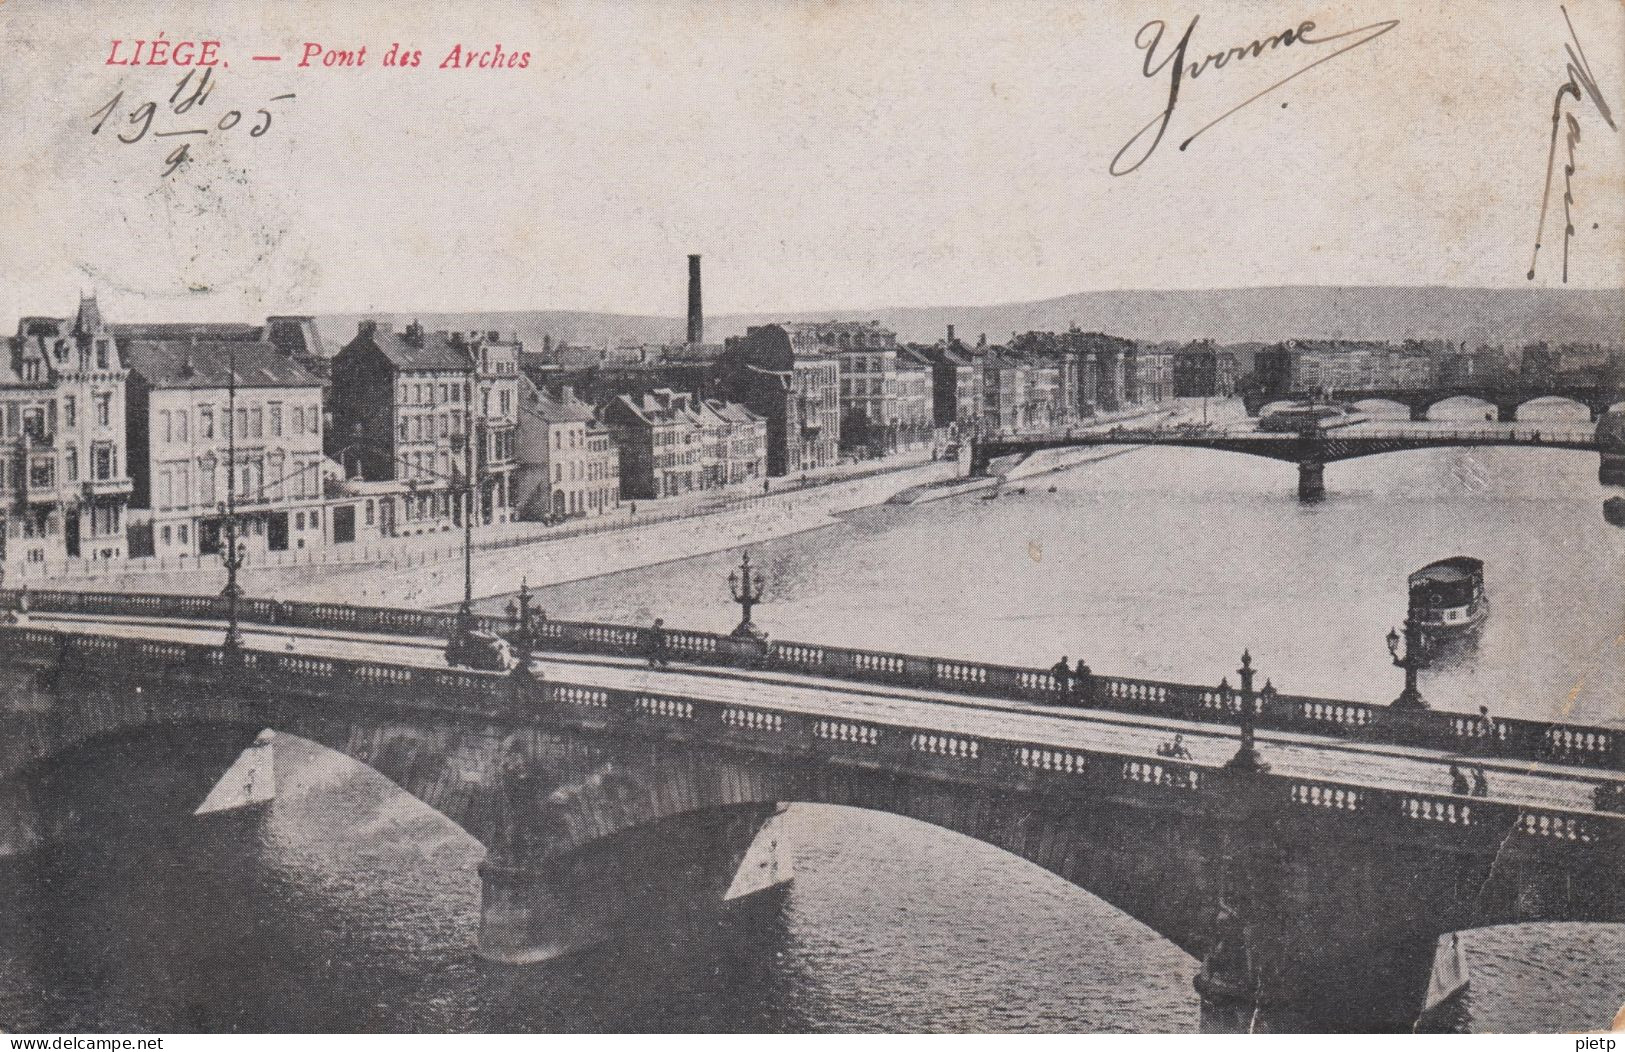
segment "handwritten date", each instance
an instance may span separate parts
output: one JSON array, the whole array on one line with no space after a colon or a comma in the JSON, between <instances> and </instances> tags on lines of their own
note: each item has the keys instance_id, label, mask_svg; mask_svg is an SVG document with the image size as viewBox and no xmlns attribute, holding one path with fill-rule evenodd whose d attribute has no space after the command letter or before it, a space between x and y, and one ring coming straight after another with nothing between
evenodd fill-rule
<instances>
[{"instance_id":1,"label":"handwritten date","mask_svg":"<svg viewBox=\"0 0 1625 1052\"><path fill-rule=\"evenodd\" d=\"M228 109L211 122L202 112L215 87L213 68L206 67L201 70L191 69L179 81L162 109L166 116L185 117L197 109L198 113L182 123L199 126L155 128L160 112L160 104L153 100L141 102L125 114L126 131L115 134L117 141L126 145L132 145L150 136L155 141L171 137L184 139L165 157L162 176L168 177L191 158L189 137L230 133L245 121L244 110ZM270 129L273 119L270 104L295 99L293 92L269 97L265 106L254 110L246 132L252 138L260 138ZM121 90L92 114L91 136L98 135L108 121L123 106L125 93Z\"/></svg>"}]
</instances>

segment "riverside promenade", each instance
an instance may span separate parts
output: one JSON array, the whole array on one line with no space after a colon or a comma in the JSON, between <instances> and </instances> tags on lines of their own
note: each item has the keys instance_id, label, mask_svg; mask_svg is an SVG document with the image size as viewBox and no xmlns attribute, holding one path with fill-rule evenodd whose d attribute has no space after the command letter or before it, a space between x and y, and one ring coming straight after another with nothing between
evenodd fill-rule
<instances>
[{"instance_id":1,"label":"riverside promenade","mask_svg":"<svg viewBox=\"0 0 1625 1052\"><path fill-rule=\"evenodd\" d=\"M611 515L555 527L519 522L475 528L473 556L476 599L511 592L525 576L534 585L558 584L756 543L832 524L834 515L883 502L899 491L953 477L963 470L956 461L930 461L923 449L883 461L848 464L803 477L774 478L769 492L709 493L653 502L628 502ZM462 532L448 531L384 542L252 556L239 575L248 593L302 599L446 606L462 599ZM87 563L8 574L8 584L19 587L196 595L213 595L221 588L222 572L217 556Z\"/></svg>"}]
</instances>

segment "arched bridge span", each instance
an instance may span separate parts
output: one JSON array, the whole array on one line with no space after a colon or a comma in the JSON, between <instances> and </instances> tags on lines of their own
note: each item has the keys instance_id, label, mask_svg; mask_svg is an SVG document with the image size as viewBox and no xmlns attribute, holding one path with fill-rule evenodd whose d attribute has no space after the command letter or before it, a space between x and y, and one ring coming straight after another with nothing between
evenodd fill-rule
<instances>
[{"instance_id":1,"label":"arched bridge span","mask_svg":"<svg viewBox=\"0 0 1625 1052\"><path fill-rule=\"evenodd\" d=\"M1504 423L1516 420L1517 410L1528 403L1545 398L1563 398L1587 407L1592 419L1597 419L1625 396L1621 391L1608 385L1551 383L1525 385L1455 384L1417 388L1362 388L1345 390L1280 392L1273 393L1249 392L1242 397L1247 414L1255 416L1269 403L1280 401L1302 402L1316 400L1353 403L1365 400L1379 400L1407 406L1413 420L1425 420L1430 409L1438 403L1457 398L1470 398L1495 407L1498 420Z\"/></svg>"},{"instance_id":2,"label":"arched bridge span","mask_svg":"<svg viewBox=\"0 0 1625 1052\"><path fill-rule=\"evenodd\" d=\"M1556 449L1604 454L1604 482L1610 456L1625 456L1625 446L1599 423L1598 428L1540 427L1461 429L1349 426L1286 432L1195 427L1094 429L981 438L972 442L971 474L986 474L993 460L1011 456L1025 456L1046 449L1108 445L1189 447L1245 454L1299 465L1299 497L1310 501L1324 496L1324 467L1331 462L1419 449L1463 447L1507 447Z\"/></svg>"},{"instance_id":3,"label":"arched bridge span","mask_svg":"<svg viewBox=\"0 0 1625 1052\"><path fill-rule=\"evenodd\" d=\"M1201 959L1204 997L1248 1004L1282 1004L1318 1017L1403 1022L1413 1017L1440 933L1515 920L1622 920L1617 874L1625 841L1625 817L1335 782L1063 744L1038 736L997 736L778 708L769 694L747 704L643 689L617 689L507 675L252 650L235 659L219 647L14 628L0 630L7 669L35 677L39 685L19 726L38 728L19 770L70 743L155 726L281 727L354 755L454 819L487 846L480 946L490 956L509 961L545 960L612 936L656 907L714 905L735 888L757 834L785 802L831 803L905 815L983 840L1051 870L1122 909ZM86 688L115 676L143 691L131 706Z\"/></svg>"}]
</instances>

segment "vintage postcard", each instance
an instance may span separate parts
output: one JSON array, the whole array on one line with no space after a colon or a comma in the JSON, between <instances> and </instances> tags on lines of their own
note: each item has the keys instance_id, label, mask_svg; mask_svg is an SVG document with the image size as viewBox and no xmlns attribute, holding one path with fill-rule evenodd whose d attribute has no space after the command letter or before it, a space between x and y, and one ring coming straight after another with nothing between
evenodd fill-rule
<instances>
[{"instance_id":1,"label":"vintage postcard","mask_svg":"<svg viewBox=\"0 0 1625 1052\"><path fill-rule=\"evenodd\" d=\"M557 0L286 2L271 0L0 0L0 799L0 1031L38 1035L260 1034L626 1032L1605 1033L1625 1007L1625 9L1615 0Z\"/></svg>"}]
</instances>

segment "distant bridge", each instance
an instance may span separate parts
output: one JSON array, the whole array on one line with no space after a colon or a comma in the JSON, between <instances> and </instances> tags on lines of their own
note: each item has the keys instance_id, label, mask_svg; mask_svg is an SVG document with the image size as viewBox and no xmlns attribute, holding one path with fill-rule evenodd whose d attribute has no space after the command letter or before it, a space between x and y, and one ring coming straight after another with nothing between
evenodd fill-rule
<instances>
[{"instance_id":1,"label":"distant bridge","mask_svg":"<svg viewBox=\"0 0 1625 1052\"><path fill-rule=\"evenodd\" d=\"M694 912L783 881L770 846L775 813L786 802L820 802L893 812L979 838L1059 874L1143 922L1203 962L1198 987L1211 1010L1244 1013L1260 1005L1287 1006L1327 1025L1405 1026L1415 1015L1443 937L1467 928L1526 921L1625 921L1625 816L1595 810L1591 790L1625 784L1625 735L1616 729L1502 720L1488 737L1473 718L1255 691L1250 661L1237 670L1239 690L1099 677L1078 709L1056 709L1063 689L1048 672L950 659L673 631L662 637L676 668L648 671L649 629L577 622L540 622L538 660L509 675L445 668L439 634L452 629L454 614L248 600L242 655L222 649L219 598L36 594L24 624L0 629L0 854L73 832L90 814L189 808L244 745L267 727L310 738L370 765L462 826L486 846L480 950L505 961L540 961L583 948L675 912ZM1491 771L1492 795L1471 799L1446 792L1443 766L1465 751ZM1240 765L1233 724L1257 709L1258 747L1272 770ZM1194 756L1160 756L1156 746L1179 730Z\"/></svg>"},{"instance_id":2,"label":"distant bridge","mask_svg":"<svg viewBox=\"0 0 1625 1052\"><path fill-rule=\"evenodd\" d=\"M1264 406L1277 401L1328 400L1338 402L1386 401L1406 406L1413 421L1424 421L1433 405L1455 398L1471 398L1496 407L1499 422L1515 422L1518 408L1530 402L1547 398L1562 398L1586 406L1593 421L1625 397L1625 393L1608 384L1551 383L1547 384L1459 384L1412 388L1334 389L1330 391L1297 391L1269 394L1251 391L1243 395L1243 403L1249 415L1257 416Z\"/></svg>"},{"instance_id":3,"label":"distant bridge","mask_svg":"<svg viewBox=\"0 0 1625 1052\"><path fill-rule=\"evenodd\" d=\"M1447 430L1410 428L1399 424L1377 428L1366 425L1307 429L1297 432L1272 432L1191 425L1147 428L1074 429L979 438L972 441L971 474L986 474L992 461L1008 456L1027 455L1046 449L1104 445L1193 447L1248 454L1298 464L1300 500L1316 500L1324 495L1324 468L1327 463L1394 452L1430 448L1503 446L1560 449L1600 453L1612 456L1625 454L1625 443L1597 428L1472 428Z\"/></svg>"}]
</instances>

